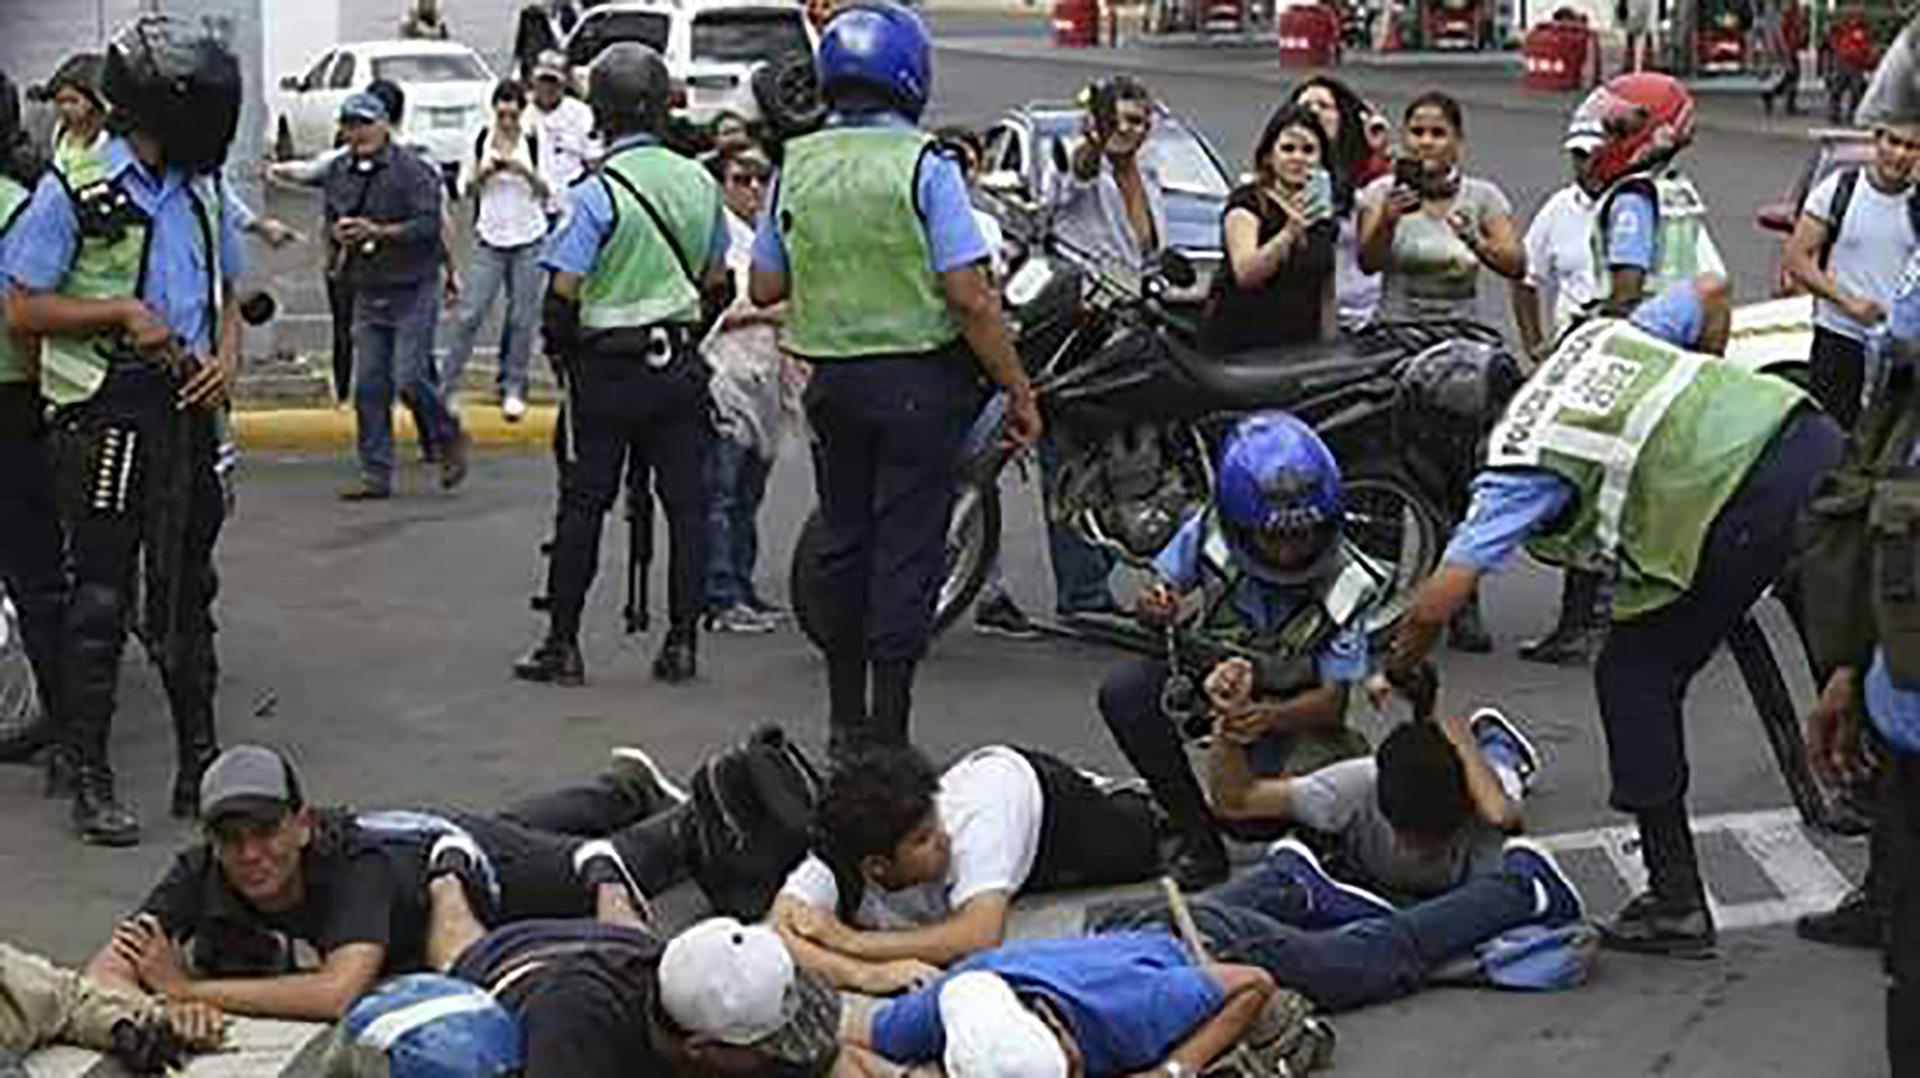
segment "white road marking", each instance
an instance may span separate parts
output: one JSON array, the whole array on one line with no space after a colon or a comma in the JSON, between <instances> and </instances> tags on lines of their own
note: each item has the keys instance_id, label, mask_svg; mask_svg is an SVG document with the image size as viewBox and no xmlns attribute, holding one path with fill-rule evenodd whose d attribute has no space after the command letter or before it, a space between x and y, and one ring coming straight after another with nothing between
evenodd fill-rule
<instances>
[{"instance_id":1,"label":"white road marking","mask_svg":"<svg viewBox=\"0 0 1920 1078\"><path fill-rule=\"evenodd\" d=\"M1830 908L1852 888L1850 882L1808 838L1795 810L1782 809L1704 817L1692 821L1696 838L1715 832L1727 832L1765 874L1780 898L1728 904L1712 896L1712 873L1710 865L1704 873L1717 926L1724 930L1753 928L1792 921L1807 913ZM1636 893L1646 886L1646 874L1640 858L1635 831L1629 827L1613 827L1539 837L1538 842L1555 853L1587 849L1601 850L1629 893Z\"/></svg>"}]
</instances>

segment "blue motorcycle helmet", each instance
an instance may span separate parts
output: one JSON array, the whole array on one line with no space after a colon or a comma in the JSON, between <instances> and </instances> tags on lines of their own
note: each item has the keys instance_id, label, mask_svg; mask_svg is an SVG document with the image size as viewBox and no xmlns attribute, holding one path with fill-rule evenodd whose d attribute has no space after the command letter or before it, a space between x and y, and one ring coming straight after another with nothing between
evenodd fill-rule
<instances>
[{"instance_id":1,"label":"blue motorcycle helmet","mask_svg":"<svg viewBox=\"0 0 1920 1078\"><path fill-rule=\"evenodd\" d=\"M1336 548L1344 517L1344 494L1339 465L1328 447L1309 426L1287 413L1267 411L1241 420L1226 437L1220 456L1215 507L1235 550L1260 577L1282 584L1301 583L1318 577Z\"/></svg>"},{"instance_id":2,"label":"blue motorcycle helmet","mask_svg":"<svg viewBox=\"0 0 1920 1078\"><path fill-rule=\"evenodd\" d=\"M816 55L816 65L823 93L831 104L852 93L874 95L917 123L927 104L931 92L932 70L930 38L920 17L905 7L886 3L862 3L840 10L827 24Z\"/></svg>"},{"instance_id":3,"label":"blue motorcycle helmet","mask_svg":"<svg viewBox=\"0 0 1920 1078\"><path fill-rule=\"evenodd\" d=\"M385 981L355 1004L333 1030L320 1072L327 1078L519 1078L524 1066L523 1036L516 1020L491 994L463 981L435 974L414 974Z\"/></svg>"}]
</instances>

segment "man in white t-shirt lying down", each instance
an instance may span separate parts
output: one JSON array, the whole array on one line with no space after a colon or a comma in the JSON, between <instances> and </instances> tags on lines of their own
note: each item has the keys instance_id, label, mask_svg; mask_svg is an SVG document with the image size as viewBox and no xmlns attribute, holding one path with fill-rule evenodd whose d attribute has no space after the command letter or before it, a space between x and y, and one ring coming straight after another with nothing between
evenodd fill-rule
<instances>
[{"instance_id":1,"label":"man in white t-shirt lying down","mask_svg":"<svg viewBox=\"0 0 1920 1078\"><path fill-rule=\"evenodd\" d=\"M1112 885L1151 878L1160 871L1155 813L1149 796L1136 788L1104 789L1091 776L1041 752L994 745L971 752L941 774L911 747L876 748L846 761L831 777L819 808L817 851L791 873L773 906L772 920L800 964L841 988L876 995L890 994L930 982L941 967L1002 943L1010 901L1018 894L1055 888Z\"/></svg>"}]
</instances>

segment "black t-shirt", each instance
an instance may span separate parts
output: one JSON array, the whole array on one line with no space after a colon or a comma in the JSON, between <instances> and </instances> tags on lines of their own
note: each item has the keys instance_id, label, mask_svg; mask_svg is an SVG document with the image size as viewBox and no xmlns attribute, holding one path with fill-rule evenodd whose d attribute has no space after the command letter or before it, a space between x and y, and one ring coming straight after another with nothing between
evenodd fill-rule
<instances>
[{"instance_id":1,"label":"black t-shirt","mask_svg":"<svg viewBox=\"0 0 1920 1078\"><path fill-rule=\"evenodd\" d=\"M138 912L155 915L171 938L188 943L196 970L208 976L272 976L310 969L335 949L348 944L371 943L386 947L384 973L415 971L424 967L425 907L419 882L404 866L414 852L401 848L390 849L359 834L347 818L325 813L303 858L304 901L292 910L271 914L256 910L229 886L209 845L200 844L179 853L164 879L150 892Z\"/></svg>"},{"instance_id":2,"label":"black t-shirt","mask_svg":"<svg viewBox=\"0 0 1920 1078\"><path fill-rule=\"evenodd\" d=\"M1337 223L1329 219L1311 227L1301 245L1296 246L1274 275L1258 288L1245 290L1235 282L1230 264L1223 262L1218 272L1202 336L1203 347L1218 354L1318 340L1322 333L1324 291L1332 281ZM1232 191L1222 216L1237 209L1252 212L1259 222L1258 240L1263 244L1279 233L1287 220L1287 211L1257 184L1246 184Z\"/></svg>"},{"instance_id":3,"label":"black t-shirt","mask_svg":"<svg viewBox=\"0 0 1920 1078\"><path fill-rule=\"evenodd\" d=\"M649 932L584 919L523 921L495 930L464 952L450 973L493 992L518 1020L525 1040L525 1078L624 1078L628 1075L667 1076L672 1069L655 1048L649 1032L657 996L657 969L665 945ZM508 977L516 968L534 963L524 975Z\"/></svg>"}]
</instances>

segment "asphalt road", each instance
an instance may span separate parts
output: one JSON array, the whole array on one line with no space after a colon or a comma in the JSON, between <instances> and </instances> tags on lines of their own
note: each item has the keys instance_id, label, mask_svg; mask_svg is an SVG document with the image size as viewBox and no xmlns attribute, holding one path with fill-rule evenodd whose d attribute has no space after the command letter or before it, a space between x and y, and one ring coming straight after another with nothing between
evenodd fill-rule
<instances>
[{"instance_id":1,"label":"asphalt road","mask_svg":"<svg viewBox=\"0 0 1920 1078\"><path fill-rule=\"evenodd\" d=\"M222 543L223 738L281 744L299 761L314 799L370 806L428 804L483 808L598 767L609 744L642 743L678 771L763 721L778 721L818 746L825 722L821 670L798 634L708 640L697 686L661 688L646 677L653 641L624 639L618 630L618 528L609 528L605 569L588 621L589 688L557 691L514 683L506 669L540 628L525 599L538 589L553 492L550 464L536 456L481 456L470 485L454 497L432 492L423 471L406 475L407 498L347 510L330 493L352 473L346 460L252 455L243 464L240 510ZM1606 957L1585 990L1539 997L1445 990L1344 1020L1340 1073L1356 1078L1426 1072L1517 1078L1551 1070L1581 1078L1621 1075L1880 1075L1878 971L1872 958L1800 945L1779 922L1787 900L1835 886L1832 865L1857 872L1860 850L1820 840L1814 862L1733 829L1703 843L1717 899L1757 927L1730 933L1719 962L1687 965ZM0 769L0 934L69 961L83 960L192 833L160 818L173 755L156 678L131 648L115 750L125 789L144 810L149 840L134 852L82 848L24 770ZM1556 586L1544 573L1525 567L1492 582L1485 599L1499 654L1446 657L1448 700L1460 706L1496 701L1524 721L1548 755L1548 771L1527 812L1534 833L1578 836L1566 859L1599 915L1611 912L1624 888L1591 830L1624 822L1605 808L1604 752L1587 673L1519 664L1511 649L1550 621ZM1088 645L992 641L961 630L941 642L920 678L915 737L937 758L1000 739L1044 747L1100 769L1122 766L1092 710L1093 689L1114 655ZM1694 810L1703 816L1762 813L1788 804L1739 681L1722 658L1697 683L1690 702ZM939 54L937 119L982 120L1025 98L1065 96L1090 77L1085 65L972 51L983 39L1017 40L1038 31L996 15L935 19L943 34L970 47ZM1714 227L1744 293L1754 294L1770 271L1770 245L1750 224L1751 209L1789 181L1800 160L1788 139L1708 130L1695 153L1695 172L1715 209ZM1525 212L1560 182L1557 106L1516 97L1510 105L1470 104L1471 170L1496 178ZM1155 88L1235 157L1279 96L1256 59L1224 57L1216 70L1151 76ZM790 453L773 479L761 571L766 591L784 595L784 556L812 495L799 455ZM1007 576L1028 609L1045 610L1050 592L1031 488L1009 488ZM308 259L282 254L266 264L295 314L320 312ZM1393 108L1439 74L1364 74L1367 90ZM484 20L497 5L453 0L452 17L477 42L495 41ZM1779 837L1777 819L1733 823ZM311 205L287 199L274 209L293 216ZM1359 724L1377 734L1385 721L1362 715Z\"/></svg>"}]
</instances>

